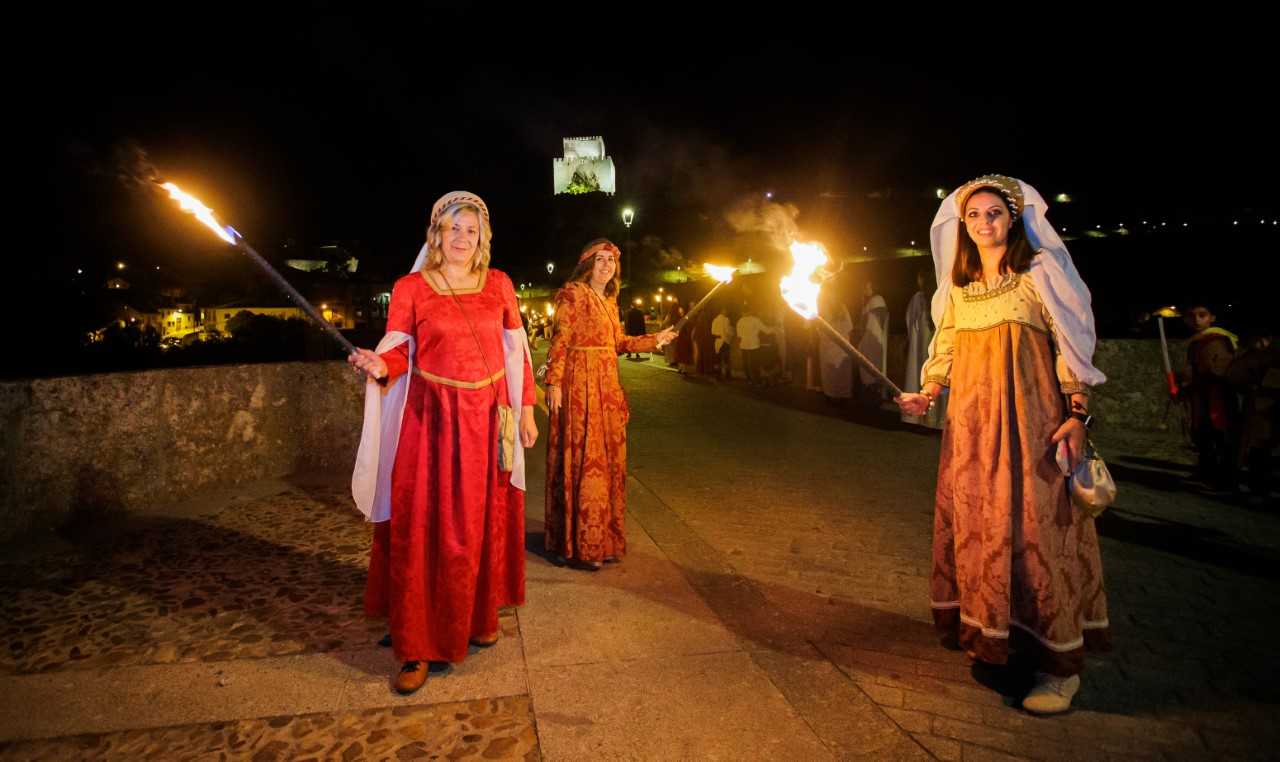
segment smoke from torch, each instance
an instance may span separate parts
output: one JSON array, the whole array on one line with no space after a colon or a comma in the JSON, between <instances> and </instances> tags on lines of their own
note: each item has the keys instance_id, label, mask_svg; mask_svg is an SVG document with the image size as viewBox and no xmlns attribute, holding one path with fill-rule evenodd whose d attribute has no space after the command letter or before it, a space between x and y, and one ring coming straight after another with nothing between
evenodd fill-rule
<instances>
[{"instance_id":1,"label":"smoke from torch","mask_svg":"<svg viewBox=\"0 0 1280 762\"><path fill-rule=\"evenodd\" d=\"M113 150L116 177L121 183L130 188L148 187L162 184L162 177L150 160L145 149L135 142L131 141L126 141L115 146Z\"/></svg>"},{"instance_id":2,"label":"smoke from torch","mask_svg":"<svg viewBox=\"0 0 1280 762\"><path fill-rule=\"evenodd\" d=\"M798 236L799 230L796 221L800 210L793 204L783 204L752 198L738 203L725 212L725 219L737 233L767 233L776 249L783 250Z\"/></svg>"}]
</instances>

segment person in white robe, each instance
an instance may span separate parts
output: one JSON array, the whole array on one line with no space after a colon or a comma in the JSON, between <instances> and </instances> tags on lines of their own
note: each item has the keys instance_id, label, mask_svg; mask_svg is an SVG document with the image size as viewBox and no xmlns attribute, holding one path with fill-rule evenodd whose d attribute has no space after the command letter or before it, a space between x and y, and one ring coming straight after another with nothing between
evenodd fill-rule
<instances>
[{"instance_id":1,"label":"person in white robe","mask_svg":"<svg viewBox=\"0 0 1280 762\"><path fill-rule=\"evenodd\" d=\"M864 294L864 302L860 315L862 333L857 348L883 372L887 366L889 315L887 304L883 297L875 292L871 281L866 282ZM859 375L869 406L878 405L886 392L871 372L860 366Z\"/></svg>"},{"instance_id":2,"label":"person in white robe","mask_svg":"<svg viewBox=\"0 0 1280 762\"><path fill-rule=\"evenodd\" d=\"M930 302L928 284L930 279L925 271L917 272L917 291L910 301L906 313L907 349L903 390L909 393L918 393L921 388L921 370L929 354L929 347L934 333L930 313ZM902 413L901 418L904 422L940 430L945 419L946 396L944 391L924 415L917 416Z\"/></svg>"},{"instance_id":3,"label":"person in white robe","mask_svg":"<svg viewBox=\"0 0 1280 762\"><path fill-rule=\"evenodd\" d=\"M824 334L820 334L819 348L820 375L823 394L830 400L846 400L852 397L852 360L846 352ZM852 330L853 323L849 312L844 303L833 297L823 298L819 306L819 315L844 336L848 336Z\"/></svg>"}]
</instances>

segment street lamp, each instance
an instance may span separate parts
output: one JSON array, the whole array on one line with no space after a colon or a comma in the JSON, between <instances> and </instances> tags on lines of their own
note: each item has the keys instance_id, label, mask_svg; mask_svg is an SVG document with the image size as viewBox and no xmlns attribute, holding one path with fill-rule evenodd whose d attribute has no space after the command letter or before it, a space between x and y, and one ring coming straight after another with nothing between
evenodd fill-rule
<instances>
[{"instance_id":1,"label":"street lamp","mask_svg":"<svg viewBox=\"0 0 1280 762\"><path fill-rule=\"evenodd\" d=\"M555 263L549 260L546 264L546 269L548 273L549 277L553 274L555 267Z\"/></svg>"},{"instance_id":2,"label":"street lamp","mask_svg":"<svg viewBox=\"0 0 1280 762\"><path fill-rule=\"evenodd\" d=\"M630 228L634 219L635 214L633 209L629 207L623 209L622 214L622 220L627 228Z\"/></svg>"}]
</instances>

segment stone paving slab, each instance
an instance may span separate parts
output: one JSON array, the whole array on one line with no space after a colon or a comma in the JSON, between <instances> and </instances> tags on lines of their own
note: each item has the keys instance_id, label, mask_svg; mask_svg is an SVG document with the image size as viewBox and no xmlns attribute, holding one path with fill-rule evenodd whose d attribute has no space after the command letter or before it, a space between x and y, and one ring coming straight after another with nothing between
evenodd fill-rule
<instances>
[{"instance_id":1,"label":"stone paving slab","mask_svg":"<svg viewBox=\"0 0 1280 762\"><path fill-rule=\"evenodd\" d=\"M724 622L743 642L757 668L761 669L834 756L843 759L929 759L930 754L898 726L869 696L836 667L812 644L826 633L833 616L843 622L858 620L858 613L882 618L874 609L851 612L828 597L799 594L795 589L775 585L737 573L732 558L723 556L664 504L658 493L633 476L630 480L629 498L634 518L653 534L662 550L681 568L690 584Z\"/></svg>"},{"instance_id":2,"label":"stone paving slab","mask_svg":"<svg viewBox=\"0 0 1280 762\"><path fill-rule=\"evenodd\" d=\"M648 658L554 667L531 667L529 677L543 752L547 759L564 760L600 759L711 760L768 759L819 760L834 757L745 652L718 654Z\"/></svg>"},{"instance_id":3,"label":"stone paving slab","mask_svg":"<svg viewBox=\"0 0 1280 762\"><path fill-rule=\"evenodd\" d=\"M29 739L206 722L229 721L294 712L331 712L357 709L432 704L527 694L521 644L517 631L491 649L474 653L463 663L431 676L423 689L409 697L395 694L390 683L398 665L386 649L177 665L155 665L0 677L0 739Z\"/></svg>"},{"instance_id":4,"label":"stone paving slab","mask_svg":"<svg viewBox=\"0 0 1280 762\"><path fill-rule=\"evenodd\" d=\"M931 755L924 746L903 732L888 712L880 708L856 685L817 652L800 655L760 650L752 652L753 661L768 675L773 683L836 757L843 760L928 760Z\"/></svg>"},{"instance_id":5,"label":"stone paving slab","mask_svg":"<svg viewBox=\"0 0 1280 762\"><path fill-rule=\"evenodd\" d=\"M312 714L290 714L228 722L194 724L150 730L132 730L94 735L80 735L47 740L0 743L0 760L125 760L244 759L252 762L379 759L402 760L437 759L462 760L540 760L529 698L519 697L402 707L394 709Z\"/></svg>"},{"instance_id":6,"label":"stone paving slab","mask_svg":"<svg viewBox=\"0 0 1280 762\"><path fill-rule=\"evenodd\" d=\"M338 709L344 686L352 674L351 668L328 656L308 655L224 662L111 668L99 671L76 670L4 678L0 686L4 710L0 717L0 738L32 738L228 720L296 712L309 713Z\"/></svg>"},{"instance_id":7,"label":"stone paving slab","mask_svg":"<svg viewBox=\"0 0 1280 762\"><path fill-rule=\"evenodd\" d=\"M518 616L530 667L545 667L657 656L672 656L740 650L739 642L685 581L678 568L668 560L634 521L628 527L628 553L622 562L595 573L557 566L532 555L527 562L528 586L527 603Z\"/></svg>"}]
</instances>

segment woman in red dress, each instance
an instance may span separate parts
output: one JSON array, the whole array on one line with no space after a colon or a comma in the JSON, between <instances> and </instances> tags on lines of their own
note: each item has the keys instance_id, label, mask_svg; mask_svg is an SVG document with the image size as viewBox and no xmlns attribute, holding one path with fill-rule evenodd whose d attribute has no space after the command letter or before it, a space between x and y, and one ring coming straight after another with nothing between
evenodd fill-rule
<instances>
[{"instance_id":1,"label":"woman in red dress","mask_svg":"<svg viewBox=\"0 0 1280 762\"><path fill-rule=\"evenodd\" d=\"M366 405L366 427L353 483L357 504L376 523L364 604L366 616L389 619L391 645L403 666L394 685L400 693L413 693L426 682L428 662L462 662L470 645L487 646L498 641L498 608L524 603L524 487L522 453L516 469L499 470L499 405L518 407L520 444L531 447L538 436L533 416L534 387L521 320L512 283L503 272L489 268L491 232L487 207L475 195L456 191L440 199L433 208L426 243L413 272L394 284L386 334L377 351L359 349L348 361L372 378Z\"/></svg>"},{"instance_id":2,"label":"woman in red dress","mask_svg":"<svg viewBox=\"0 0 1280 762\"><path fill-rule=\"evenodd\" d=\"M580 568L599 569L603 561L619 561L625 553L626 426L630 412L619 380L617 357L622 352L653 352L675 338L672 330L641 336L626 336L620 324L617 304L619 249L606 239L599 239L585 246L571 279L556 296L556 327L548 357L547 396L550 417L546 474L546 548Z\"/></svg>"}]
</instances>

